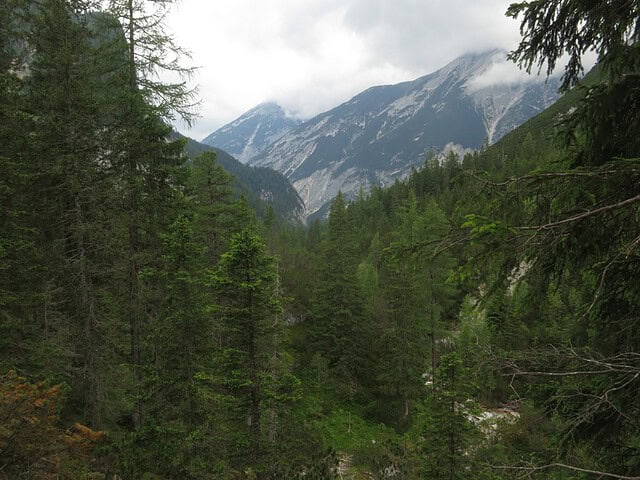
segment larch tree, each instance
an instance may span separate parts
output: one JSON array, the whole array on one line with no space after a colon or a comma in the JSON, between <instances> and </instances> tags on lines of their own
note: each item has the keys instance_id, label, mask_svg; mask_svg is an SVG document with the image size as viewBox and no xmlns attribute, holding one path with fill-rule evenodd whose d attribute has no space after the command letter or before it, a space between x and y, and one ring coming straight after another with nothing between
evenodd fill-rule
<instances>
[{"instance_id":1,"label":"larch tree","mask_svg":"<svg viewBox=\"0 0 640 480\"><path fill-rule=\"evenodd\" d=\"M111 80L119 90L112 100L113 107L109 113L115 144L109 160L119 174L123 190L123 209L127 232L125 263L122 267L127 279L125 290L130 341L130 363L135 382L132 394L134 405L132 416L133 424L138 428L145 423L141 400L144 365L150 361L147 341L147 319L156 315L151 312L156 301L150 297L139 272L152 265L161 246L160 233L167 228L177 213L174 207L174 195L181 182L176 175L176 168L184 162L182 141L168 141L171 129L166 122L177 116L189 121L195 92L187 86L184 79L193 71L179 62L189 55L174 44L171 37L164 32L164 18L172 2L168 1L156 2L140 0L111 0L103 24L113 32L104 47L119 55L120 60L114 67ZM178 76L180 80L174 83L164 82L158 77L164 71Z\"/></svg>"}]
</instances>

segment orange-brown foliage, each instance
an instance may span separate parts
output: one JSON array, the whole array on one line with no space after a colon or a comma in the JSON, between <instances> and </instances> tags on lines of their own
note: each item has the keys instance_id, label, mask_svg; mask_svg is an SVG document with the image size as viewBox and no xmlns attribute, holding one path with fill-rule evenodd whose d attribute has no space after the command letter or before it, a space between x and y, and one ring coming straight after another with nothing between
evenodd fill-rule
<instances>
[{"instance_id":1,"label":"orange-brown foliage","mask_svg":"<svg viewBox=\"0 0 640 480\"><path fill-rule=\"evenodd\" d=\"M90 453L95 444L103 438L103 433L95 431L84 425L77 423L66 431L59 426L57 413L63 399L62 391L59 386L49 387L42 382L33 384L11 371L0 377L0 480L27 478L37 480L60 479L75 479L77 473L84 471L90 460Z\"/></svg>"}]
</instances>

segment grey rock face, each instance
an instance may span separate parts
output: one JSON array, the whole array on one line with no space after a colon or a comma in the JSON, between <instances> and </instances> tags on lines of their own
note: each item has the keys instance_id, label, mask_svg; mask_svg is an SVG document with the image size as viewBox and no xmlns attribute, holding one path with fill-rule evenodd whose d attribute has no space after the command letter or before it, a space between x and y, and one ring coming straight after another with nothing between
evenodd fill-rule
<instances>
[{"instance_id":1,"label":"grey rock face","mask_svg":"<svg viewBox=\"0 0 640 480\"><path fill-rule=\"evenodd\" d=\"M558 81L554 79L547 81L516 75L506 62L506 52L492 51L487 53L462 56L439 70L410 82L370 88L330 111L323 113L287 132L248 161L249 165L269 167L281 172L289 179L305 202L307 216L316 213L341 190L347 197L356 195L361 188L367 189L372 185L386 185L409 174L412 167L421 165L430 152L438 154L452 149L461 152L480 148L485 142L492 143L553 103L557 97Z\"/></svg>"},{"instance_id":2,"label":"grey rock face","mask_svg":"<svg viewBox=\"0 0 640 480\"><path fill-rule=\"evenodd\" d=\"M201 143L221 149L229 153L243 163L247 163L249 159L260 153L268 146L301 123L301 121L288 117L282 108L274 103L263 103L250 110L232 122L220 128L205 138Z\"/></svg>"}]
</instances>

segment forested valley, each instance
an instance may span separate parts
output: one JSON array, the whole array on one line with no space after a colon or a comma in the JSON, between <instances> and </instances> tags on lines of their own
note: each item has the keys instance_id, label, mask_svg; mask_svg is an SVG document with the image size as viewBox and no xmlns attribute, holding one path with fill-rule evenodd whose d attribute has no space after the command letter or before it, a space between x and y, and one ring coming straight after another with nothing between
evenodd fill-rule
<instances>
[{"instance_id":1,"label":"forested valley","mask_svg":"<svg viewBox=\"0 0 640 480\"><path fill-rule=\"evenodd\" d=\"M565 57L562 99L491 147L464 156L431 154L405 181L363 192L353 201L337 195L326 219L303 225L290 222L270 207L254 209L209 151L190 157L168 125L176 116L188 119L197 99L182 80L174 84L159 81L158 70L188 75L180 50L162 30L163 3L112 0L108 6L84 0L2 0L0 7L0 479L130 480L193 479L640 479L640 66L638 1L543 0L513 4L507 13L521 21L522 42L510 57L524 68L552 72ZM582 79L581 55L594 49L598 65Z\"/></svg>"}]
</instances>

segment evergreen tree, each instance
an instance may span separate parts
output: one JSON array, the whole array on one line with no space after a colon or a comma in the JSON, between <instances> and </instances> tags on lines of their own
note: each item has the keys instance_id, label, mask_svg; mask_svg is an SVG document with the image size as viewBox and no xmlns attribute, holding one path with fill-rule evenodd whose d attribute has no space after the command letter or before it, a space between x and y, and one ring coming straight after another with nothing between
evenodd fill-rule
<instances>
[{"instance_id":1,"label":"evergreen tree","mask_svg":"<svg viewBox=\"0 0 640 480\"><path fill-rule=\"evenodd\" d=\"M120 266L125 274L126 284L122 293L127 297L125 310L129 326L130 348L129 362L135 381L131 394L134 402L132 421L137 429L145 423L141 400L143 393L143 370L151 359L148 342L149 326L146 319L155 317L154 306L159 303L150 295L139 273L154 264L161 248L160 233L166 230L171 219L176 217L175 196L184 181L176 175L176 168L184 162L182 141L168 141L171 129L165 122L176 114L188 120L193 93L184 83L166 84L156 79L163 70L187 77L191 70L180 65L180 57L186 55L164 31L164 18L171 2L155 2L128 0L111 0L107 16L99 22L102 29L111 32L102 48L120 60L113 64L109 82L113 87L112 108L107 111L114 142L109 161L118 175L123 194L122 212L126 229L126 253ZM114 33L113 19L125 35Z\"/></svg>"},{"instance_id":2,"label":"evergreen tree","mask_svg":"<svg viewBox=\"0 0 640 480\"><path fill-rule=\"evenodd\" d=\"M216 349L211 311L213 310L204 246L197 242L190 213L181 213L163 236L163 249L162 262L158 268L150 268L141 273L143 278L160 292L161 303L156 321L150 327L149 342L154 361L145 370L145 410L147 414L146 424L127 441L127 451L122 453L123 462L133 475L149 471L173 478L195 479L216 478L216 471L208 466L217 459L217 442L211 440L217 435L215 423L218 406L213 386L214 353Z\"/></svg>"},{"instance_id":3,"label":"evergreen tree","mask_svg":"<svg viewBox=\"0 0 640 480\"><path fill-rule=\"evenodd\" d=\"M558 343L549 351L542 351L540 345L516 362L517 352L512 353L518 371L536 371L554 375L585 370L587 366L636 357L640 347L640 331L637 316L640 300L636 279L639 274L637 206L640 199L637 167L640 149L637 132L640 95L640 50L637 45L640 9L637 2L585 2L574 0L552 0L543 2L524 2L511 5L507 15L521 18L522 41L511 57L528 70L539 66L551 73L564 54L569 58L563 77L563 89L567 90L580 82L583 54L592 49L598 54L598 65L579 87L583 94L577 104L562 120L565 148L559 161L547 167L547 171L507 181L507 200L518 196L526 207L517 215L510 215L513 206L497 200L493 205L503 222L486 223L476 231L492 230L502 236L502 254L506 257L502 274L505 281L525 265L520 273L530 291L528 305L518 304L517 316L535 329L532 319L540 312L557 316L549 326L557 325L567 309L559 308L557 297L567 299L571 312L566 331L572 335L554 335ZM559 382L548 382L541 407L554 409L558 413L562 448L546 464L555 462L557 469L572 471L582 467L610 476L636 474L639 462L618 456L621 449L633 449L640 431L637 422L627 422L638 410L638 377L612 372L585 374ZM638 362L625 360L623 364L637 373Z\"/></svg>"},{"instance_id":4,"label":"evergreen tree","mask_svg":"<svg viewBox=\"0 0 640 480\"><path fill-rule=\"evenodd\" d=\"M126 79L130 107L138 97L146 107L165 121L178 117L188 122L192 119L195 102L195 90L188 87L185 82L195 70L191 67L185 66L180 62L189 57L189 53L177 45L165 29L165 19L174 2L170 0L159 2L148 0L109 0L108 13L116 18L124 32L126 53L120 66L121 79ZM179 80L171 83L159 78L159 74L169 72ZM117 37L114 41L114 47L124 53L121 49L123 40Z\"/></svg>"},{"instance_id":5,"label":"evergreen tree","mask_svg":"<svg viewBox=\"0 0 640 480\"><path fill-rule=\"evenodd\" d=\"M35 286L32 278L39 265L35 243L36 235L27 218L30 209L29 200L29 183L34 170L26 155L27 147L27 133L32 127L21 101L21 93L25 85L18 74L25 68L26 35L21 26L22 13L26 7L25 2L12 0L0 4L0 88L0 329L0 367L25 367L38 356L41 348L38 322L30 319L31 307L37 301L40 290Z\"/></svg>"},{"instance_id":6,"label":"evergreen tree","mask_svg":"<svg viewBox=\"0 0 640 480\"><path fill-rule=\"evenodd\" d=\"M221 346L218 375L222 390L227 399L227 405L231 451L236 461L257 467L261 465L267 442L275 439L269 410L283 407L297 381L288 374L287 358L282 349L281 301L279 296L278 279L274 258L268 255L263 241L251 229L245 229L231 238L229 251L223 254L215 278L220 320L219 342Z\"/></svg>"},{"instance_id":7,"label":"evergreen tree","mask_svg":"<svg viewBox=\"0 0 640 480\"><path fill-rule=\"evenodd\" d=\"M446 218L435 203L429 203L423 215L419 212L415 195L410 191L406 206L400 212L400 223L390 247L386 249L382 272L382 292L385 308L380 334L380 344L378 356L378 380L385 393L400 402L397 414L401 424L408 424L411 405L419 401L425 394L423 374L429 370L429 362L433 370L435 364L437 339L441 336L441 311L450 300L452 292L446 282L452 263L448 255L443 253L431 254L435 249L418 248L425 243L436 240L446 234L447 226ZM432 362L427 361L430 353Z\"/></svg>"},{"instance_id":8,"label":"evergreen tree","mask_svg":"<svg viewBox=\"0 0 640 480\"><path fill-rule=\"evenodd\" d=\"M434 380L434 388L416 425L415 431L420 459L417 466L420 478L456 480L483 478L480 470L473 460L472 446L479 433L468 418L474 407L470 401L467 381L460 357L455 351L442 355Z\"/></svg>"},{"instance_id":9,"label":"evergreen tree","mask_svg":"<svg viewBox=\"0 0 640 480\"><path fill-rule=\"evenodd\" d=\"M212 152L203 152L191 163L189 175L189 192L193 199L197 214L197 233L199 241L205 246L207 258L210 265L216 264L220 256L226 249L229 237L234 228L236 211L233 207L231 196L231 178L216 161L216 154Z\"/></svg>"},{"instance_id":10,"label":"evergreen tree","mask_svg":"<svg viewBox=\"0 0 640 480\"><path fill-rule=\"evenodd\" d=\"M102 425L105 406L104 387L107 330L106 325L112 321L112 306L104 300L109 297L110 273L106 266L113 261L115 218L114 177L104 163L105 151L109 147L103 134L105 128L101 110L103 98L95 94L100 85L103 63L93 61L96 54L87 22L87 12L82 4L75 8L62 0L45 0L35 8L29 41L34 51L27 82L28 96L26 103L34 121L29 155L38 173L33 183L38 194L32 197L33 214L30 220L39 230L45 270L42 288L46 310L43 321L58 351L67 355L65 370L73 389L70 403L81 410L85 419L94 427Z\"/></svg>"},{"instance_id":11,"label":"evergreen tree","mask_svg":"<svg viewBox=\"0 0 640 480\"><path fill-rule=\"evenodd\" d=\"M362 331L364 308L362 294L357 276L357 262L355 241L348 218L346 204L340 192L333 201L329 215L327 237L322 247L321 268L312 309L313 324L311 328L315 350L325 357L336 374L345 381L356 381L358 374L364 374L365 354L361 347L364 340Z\"/></svg>"}]
</instances>

